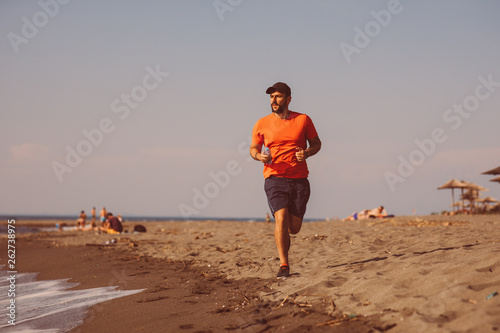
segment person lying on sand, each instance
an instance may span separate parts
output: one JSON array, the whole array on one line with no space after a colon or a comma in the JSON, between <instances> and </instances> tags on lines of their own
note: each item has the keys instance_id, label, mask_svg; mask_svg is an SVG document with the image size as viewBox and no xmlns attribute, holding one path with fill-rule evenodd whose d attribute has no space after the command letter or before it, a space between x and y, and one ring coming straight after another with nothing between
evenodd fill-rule
<instances>
[{"instance_id":1,"label":"person lying on sand","mask_svg":"<svg viewBox=\"0 0 500 333\"><path fill-rule=\"evenodd\" d=\"M379 206L378 208L375 208L369 211L368 214L369 218L382 218L387 216L387 213L383 206Z\"/></svg>"},{"instance_id":2,"label":"person lying on sand","mask_svg":"<svg viewBox=\"0 0 500 333\"><path fill-rule=\"evenodd\" d=\"M368 212L369 214L370 210L362 210L362 211L354 213L343 219L341 220L344 221L363 220L368 219L369 217Z\"/></svg>"},{"instance_id":3,"label":"person lying on sand","mask_svg":"<svg viewBox=\"0 0 500 333\"><path fill-rule=\"evenodd\" d=\"M382 218L387 217L389 216L383 206L379 206L379 207L369 210L365 210L355 213L352 214L342 220L342 221L363 220L370 218Z\"/></svg>"}]
</instances>

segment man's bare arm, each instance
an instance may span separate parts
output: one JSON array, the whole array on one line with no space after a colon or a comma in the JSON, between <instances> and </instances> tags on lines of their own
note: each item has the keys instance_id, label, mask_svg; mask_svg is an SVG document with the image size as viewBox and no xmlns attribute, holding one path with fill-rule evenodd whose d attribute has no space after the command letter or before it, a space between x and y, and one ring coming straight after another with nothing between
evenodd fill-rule
<instances>
[{"instance_id":1,"label":"man's bare arm","mask_svg":"<svg viewBox=\"0 0 500 333\"><path fill-rule=\"evenodd\" d=\"M316 137L308 141L310 147L305 151L307 157L313 156L314 155L319 152L319 151L321 148L321 142L319 138L319 136Z\"/></svg>"},{"instance_id":2,"label":"man's bare arm","mask_svg":"<svg viewBox=\"0 0 500 333\"><path fill-rule=\"evenodd\" d=\"M262 155L261 152L260 154L262 148L262 144L254 144L252 143L249 150L251 157L255 160L265 163L269 162L272 158L271 156Z\"/></svg>"}]
</instances>

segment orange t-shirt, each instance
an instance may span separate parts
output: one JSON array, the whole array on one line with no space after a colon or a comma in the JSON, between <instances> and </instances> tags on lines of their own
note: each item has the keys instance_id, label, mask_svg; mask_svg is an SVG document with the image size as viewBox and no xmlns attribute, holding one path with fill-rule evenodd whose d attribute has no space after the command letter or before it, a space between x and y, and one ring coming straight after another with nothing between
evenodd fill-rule
<instances>
[{"instance_id":1,"label":"orange t-shirt","mask_svg":"<svg viewBox=\"0 0 500 333\"><path fill-rule=\"evenodd\" d=\"M269 148L273 163L264 165L263 175L265 179L272 175L279 177L290 178L306 178L309 173L306 161L299 162L295 156L296 148L300 147L305 150L307 147L307 140L311 140L318 136L317 132L312 121L308 115L290 111L287 119L280 119L272 113L258 120L253 129L252 138L252 144L261 144Z\"/></svg>"}]
</instances>

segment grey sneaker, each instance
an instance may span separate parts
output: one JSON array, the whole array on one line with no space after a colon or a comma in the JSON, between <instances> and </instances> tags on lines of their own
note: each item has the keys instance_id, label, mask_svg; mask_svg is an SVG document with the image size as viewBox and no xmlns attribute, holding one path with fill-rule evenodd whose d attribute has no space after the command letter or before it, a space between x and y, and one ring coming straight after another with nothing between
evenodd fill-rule
<instances>
[{"instance_id":1,"label":"grey sneaker","mask_svg":"<svg viewBox=\"0 0 500 333\"><path fill-rule=\"evenodd\" d=\"M281 266L280 267L277 276L277 278L285 277L289 277L290 275L290 269L288 265L283 265Z\"/></svg>"}]
</instances>

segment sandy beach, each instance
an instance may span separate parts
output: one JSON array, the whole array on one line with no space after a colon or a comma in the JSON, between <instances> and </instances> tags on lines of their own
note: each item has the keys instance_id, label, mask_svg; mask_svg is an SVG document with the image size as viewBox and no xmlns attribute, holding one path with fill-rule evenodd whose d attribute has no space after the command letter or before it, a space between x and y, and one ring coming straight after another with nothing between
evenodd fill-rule
<instances>
[{"instance_id":1,"label":"sandy beach","mask_svg":"<svg viewBox=\"0 0 500 333\"><path fill-rule=\"evenodd\" d=\"M146 289L142 292L95 305L88 312L82 325L72 331L78 332L107 331L203 332L500 332L500 296L491 296L500 291L500 216L436 216L438 215L357 221L322 221L305 223L300 233L292 237L290 260L292 277L276 279L279 262L274 242L274 223L217 221L172 221L144 223L148 232L139 234L104 235L95 232L67 231L17 235L17 268L19 272L39 272L38 280L67 278L79 284L76 289L118 285L119 289ZM20 224L38 224L55 225L54 221L16 221ZM0 247L6 248L6 235L0 235ZM136 223L125 222L124 228L131 231ZM0 254L1 264L6 263L6 250Z\"/></svg>"}]
</instances>

